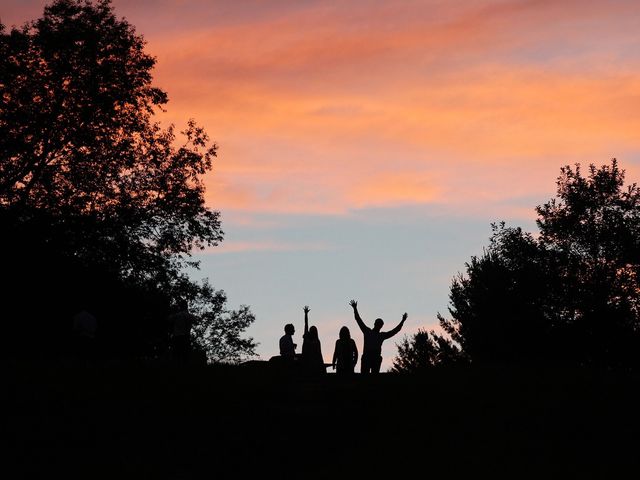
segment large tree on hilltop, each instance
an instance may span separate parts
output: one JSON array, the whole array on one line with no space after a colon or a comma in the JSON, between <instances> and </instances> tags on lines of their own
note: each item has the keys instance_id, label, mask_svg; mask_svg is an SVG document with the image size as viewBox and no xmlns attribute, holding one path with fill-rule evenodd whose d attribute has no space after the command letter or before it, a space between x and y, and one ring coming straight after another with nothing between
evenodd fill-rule
<instances>
[{"instance_id":1,"label":"large tree on hilltop","mask_svg":"<svg viewBox=\"0 0 640 480\"><path fill-rule=\"evenodd\" d=\"M116 18L109 1L92 2L59 0L46 7L43 18L0 36L0 45L0 205L36 209L66 218L79 216L103 222L112 240L119 236L119 247L109 251L113 262L115 253L122 269L146 271L149 264L136 260L149 254L173 256L187 253L194 247L217 244L222 238L218 212L205 208L201 175L210 169L217 146L209 145L206 133L191 120L186 128L184 145L175 148L176 138L173 127L163 130L153 119L154 111L168 101L166 93L151 85L155 59L144 52L144 41L127 22Z\"/></svg>"},{"instance_id":2,"label":"large tree on hilltop","mask_svg":"<svg viewBox=\"0 0 640 480\"><path fill-rule=\"evenodd\" d=\"M217 245L223 238L219 213L205 206L203 175L210 170L217 150L203 129L191 119L178 137L173 126L162 128L153 115L167 103L167 93L151 84L155 59L144 51L145 41L126 20L117 18L109 0L56 0L46 7L42 18L9 31L0 24L0 208L4 227L13 233L4 239L3 255L16 257L16 251L31 259L30 268L38 270L38 251L46 252L46 257L57 256L75 266L113 275L126 287L158 291L171 299L189 299L205 316L218 315L218 321L242 316L244 328L254 320L248 308L228 312L220 302L224 295L205 284L195 284L184 274L184 267L198 267L189 254L195 249ZM220 351L224 336L212 337L201 327L199 341L209 344L210 350ZM233 358L253 354L255 344L248 338ZM236 328L235 341L244 330Z\"/></svg>"},{"instance_id":3,"label":"large tree on hilltop","mask_svg":"<svg viewBox=\"0 0 640 480\"><path fill-rule=\"evenodd\" d=\"M638 363L640 350L640 190L635 182L625 186L625 172L619 168L617 160L613 159L610 164L598 167L590 165L585 176L579 166L562 168L557 183L557 197L536 208L540 233L538 244L554 261L552 271L559 280L559 288L550 294L556 298L555 322L565 330L572 347L572 354L581 364L610 365L628 365Z\"/></svg>"}]
</instances>

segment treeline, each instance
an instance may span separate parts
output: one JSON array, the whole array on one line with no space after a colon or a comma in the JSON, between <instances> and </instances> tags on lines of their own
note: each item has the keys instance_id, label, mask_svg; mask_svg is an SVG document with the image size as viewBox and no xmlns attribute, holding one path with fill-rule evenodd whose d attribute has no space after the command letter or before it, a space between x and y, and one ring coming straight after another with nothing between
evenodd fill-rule
<instances>
[{"instance_id":1,"label":"treeline","mask_svg":"<svg viewBox=\"0 0 640 480\"><path fill-rule=\"evenodd\" d=\"M449 316L437 315L443 333L421 331L401 343L393 370L402 372L417 371L440 365L467 363L479 365L559 365L601 368L632 368L640 366L640 192L636 183L625 185L625 173L614 158L610 163L598 167L591 165L585 175L580 165L563 167L557 181L557 196L543 205L536 207L538 232L528 233L517 227L508 227L503 223L492 225L493 232L488 246L480 256L474 256L465 266L465 271L454 278L450 290Z\"/></svg>"}]
</instances>

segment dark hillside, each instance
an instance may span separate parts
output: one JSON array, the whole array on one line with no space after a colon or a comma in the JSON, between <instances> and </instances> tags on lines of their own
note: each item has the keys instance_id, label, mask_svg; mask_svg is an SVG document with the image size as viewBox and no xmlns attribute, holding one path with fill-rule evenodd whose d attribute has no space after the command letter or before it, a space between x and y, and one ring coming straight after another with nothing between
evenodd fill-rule
<instances>
[{"instance_id":1,"label":"dark hillside","mask_svg":"<svg viewBox=\"0 0 640 480\"><path fill-rule=\"evenodd\" d=\"M250 478L307 478L369 473L384 479L412 474L427 478L436 473L456 476L488 473L494 476L517 478L614 478L638 468L637 438L640 427L640 376L623 373L549 370L517 371L484 369L439 370L421 377L383 374L377 377L344 379L331 375L319 380L288 378L257 367L212 367L190 370L142 367L87 370L50 369L15 372L10 380L7 436L12 457L24 477L78 474L90 478Z\"/></svg>"}]
</instances>

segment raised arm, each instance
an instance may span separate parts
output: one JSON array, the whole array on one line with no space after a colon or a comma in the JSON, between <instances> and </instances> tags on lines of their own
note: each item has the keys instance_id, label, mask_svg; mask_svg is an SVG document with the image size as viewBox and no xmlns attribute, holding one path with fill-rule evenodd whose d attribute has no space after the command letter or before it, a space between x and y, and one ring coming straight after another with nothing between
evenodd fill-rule
<instances>
[{"instance_id":1,"label":"raised arm","mask_svg":"<svg viewBox=\"0 0 640 480\"><path fill-rule=\"evenodd\" d=\"M304 334L306 336L308 332L309 328L308 327L308 314L310 310L311 309L307 306L304 306L303 310L304 310L305 317Z\"/></svg>"},{"instance_id":2,"label":"raised arm","mask_svg":"<svg viewBox=\"0 0 640 480\"><path fill-rule=\"evenodd\" d=\"M371 329L365 325L360 316L357 307L357 303L355 300L351 300L350 303L354 311L354 316L357 323L359 327L363 333L368 331Z\"/></svg>"},{"instance_id":3,"label":"raised arm","mask_svg":"<svg viewBox=\"0 0 640 480\"><path fill-rule=\"evenodd\" d=\"M339 352L339 340L336 340L333 357L332 362L332 368L335 370Z\"/></svg>"},{"instance_id":4,"label":"raised arm","mask_svg":"<svg viewBox=\"0 0 640 480\"><path fill-rule=\"evenodd\" d=\"M409 315L405 312L403 315L401 322L394 328L391 330L387 332L383 332L383 335L385 339L391 338L395 335L400 332L404 323L407 319Z\"/></svg>"}]
</instances>

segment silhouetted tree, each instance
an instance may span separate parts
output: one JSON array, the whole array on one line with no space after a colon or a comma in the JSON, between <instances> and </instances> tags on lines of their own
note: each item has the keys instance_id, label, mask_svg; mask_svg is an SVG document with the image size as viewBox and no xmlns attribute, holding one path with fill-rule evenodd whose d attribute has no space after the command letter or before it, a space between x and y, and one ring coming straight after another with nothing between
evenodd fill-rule
<instances>
[{"instance_id":1,"label":"silhouetted tree","mask_svg":"<svg viewBox=\"0 0 640 480\"><path fill-rule=\"evenodd\" d=\"M420 328L418 332L409 337L405 335L401 343L397 345L398 349L398 354L394 359L391 371L398 373L417 373L438 366L461 364L466 363L467 360L459 347L452 342L452 340L444 336L436 334L433 330L429 332Z\"/></svg>"},{"instance_id":2,"label":"silhouetted tree","mask_svg":"<svg viewBox=\"0 0 640 480\"><path fill-rule=\"evenodd\" d=\"M492 225L493 233L488 247L481 257L473 257L466 265L466 275L461 274L453 279L450 292L450 312L453 318L450 322L439 316L441 326L474 362L489 363L538 362L544 353L544 339L549 327L547 316L547 294L550 289L550 280L544 253L530 234L525 233L519 228L505 228L504 224Z\"/></svg>"},{"instance_id":3,"label":"silhouetted tree","mask_svg":"<svg viewBox=\"0 0 640 480\"><path fill-rule=\"evenodd\" d=\"M182 270L199 265L190 258L192 250L217 245L223 238L219 212L206 208L202 176L211 169L217 146L211 143L205 131L191 119L179 139L173 126L163 129L153 115L167 103L167 93L152 85L152 70L156 60L144 51L144 40L126 20L117 18L109 1L55 0L45 8L42 18L9 31L0 25L0 201L4 231L12 231L2 253L7 259L27 258L31 255L24 245L47 251L63 269L71 262L91 277L114 276L127 291L159 292L170 302L180 297L200 306L212 304L201 321L210 325L215 311L223 316L216 320L223 323L227 311L218 305L225 293L191 281ZM241 307L243 322L231 321L228 336L207 334L207 328L197 330L201 342L230 342L229 346L208 345L208 350L252 354L256 344L250 339L240 341L239 335L254 319L246 307ZM42 273L39 265L31 261L32 276ZM31 289L29 296L41 294L39 289Z\"/></svg>"},{"instance_id":4,"label":"silhouetted tree","mask_svg":"<svg viewBox=\"0 0 640 480\"><path fill-rule=\"evenodd\" d=\"M610 164L597 168L591 164L587 176L583 175L579 165L575 169L564 167L558 177L558 197L537 208L541 248L554 254L556 276L563 281L557 314L557 323L563 326L574 340L576 357L586 364L624 365L638 362L640 320L640 190L635 183L624 186L625 171L620 168L614 158Z\"/></svg>"},{"instance_id":5,"label":"silhouetted tree","mask_svg":"<svg viewBox=\"0 0 640 480\"><path fill-rule=\"evenodd\" d=\"M494 225L489 246L481 256L472 258L466 265L466 272L453 279L450 292L450 319L439 316L441 326L474 363L537 363L546 362L600 366L629 366L638 364L640 348L640 286L638 282L640 270L640 192L635 183L624 188L624 172L613 159L610 165L590 166L588 177L583 176L579 166L562 168L558 181L558 197L537 208L540 235L536 237L517 228L507 228L504 224Z\"/></svg>"},{"instance_id":6,"label":"silhouetted tree","mask_svg":"<svg viewBox=\"0 0 640 480\"><path fill-rule=\"evenodd\" d=\"M227 300L225 292L221 290L214 290L206 282L200 286L203 291L192 308L199 320L194 327L194 340L205 352L210 360L214 362L237 363L255 355L255 349L256 345L252 338L242 338L243 332L254 322L255 318L248 306L243 305L236 310L229 310L227 306Z\"/></svg>"}]
</instances>

